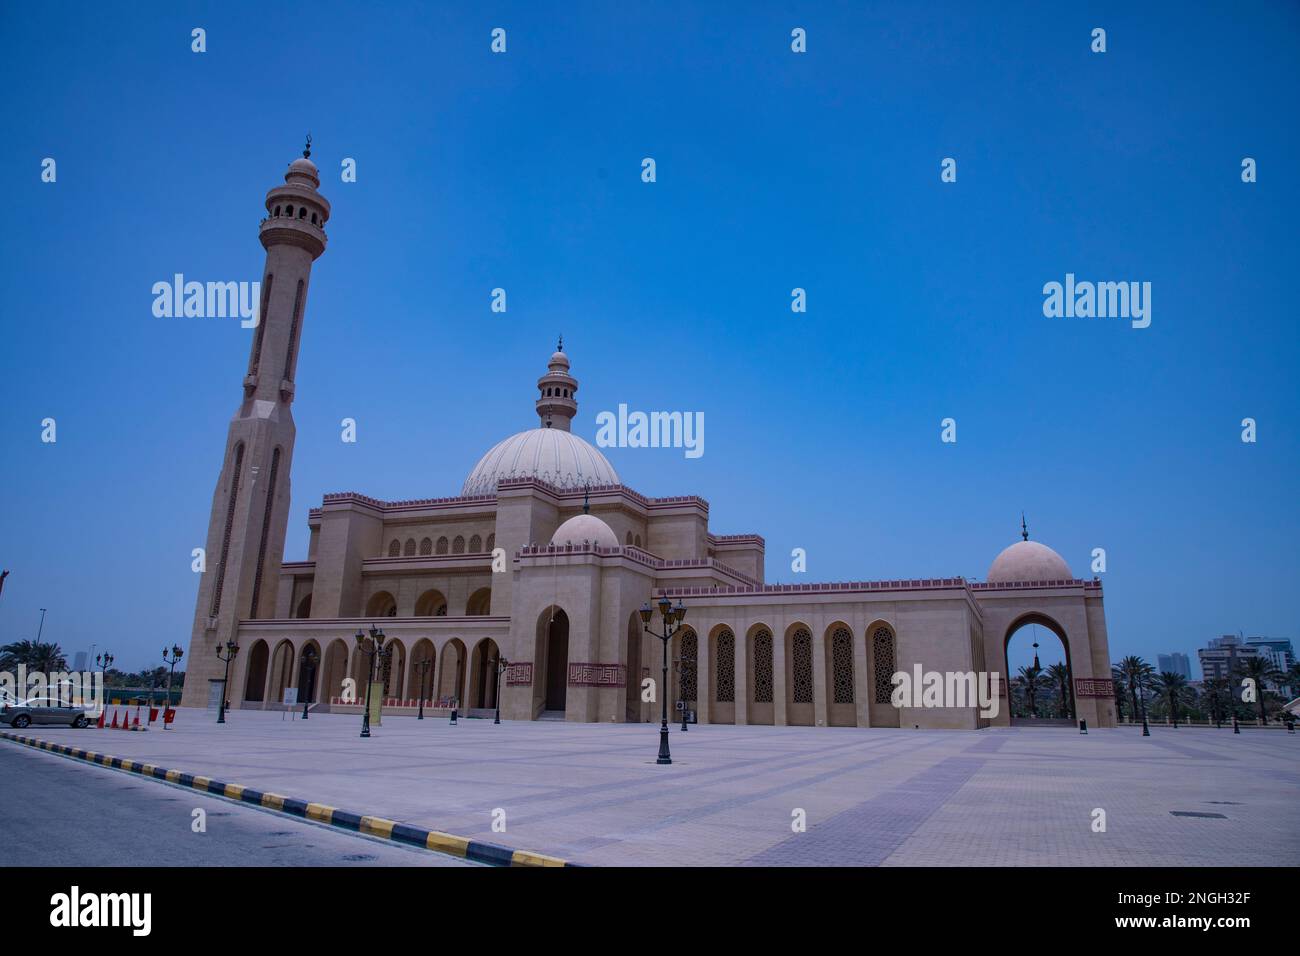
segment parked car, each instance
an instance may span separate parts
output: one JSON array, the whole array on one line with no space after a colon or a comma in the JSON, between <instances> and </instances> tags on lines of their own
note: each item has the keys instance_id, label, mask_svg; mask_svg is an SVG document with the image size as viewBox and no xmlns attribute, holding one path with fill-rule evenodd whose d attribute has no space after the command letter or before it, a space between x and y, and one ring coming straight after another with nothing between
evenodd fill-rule
<instances>
[{"instance_id":1,"label":"parked car","mask_svg":"<svg viewBox=\"0 0 1300 956\"><path fill-rule=\"evenodd\" d=\"M84 706L73 706L53 698L30 698L19 703L0 706L0 724L8 724L17 729L22 729L34 724L39 725L59 725L86 728L90 722Z\"/></svg>"}]
</instances>

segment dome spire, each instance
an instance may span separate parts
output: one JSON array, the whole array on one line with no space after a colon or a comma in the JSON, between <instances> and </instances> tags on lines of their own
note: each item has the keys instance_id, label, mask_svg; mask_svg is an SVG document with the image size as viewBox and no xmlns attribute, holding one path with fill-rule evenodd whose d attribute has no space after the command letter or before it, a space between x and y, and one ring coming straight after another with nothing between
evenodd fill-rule
<instances>
[{"instance_id":1,"label":"dome spire","mask_svg":"<svg viewBox=\"0 0 1300 956\"><path fill-rule=\"evenodd\" d=\"M310 158L311 150L311 136L309 131L306 136L306 144L303 153L303 158Z\"/></svg>"},{"instance_id":2,"label":"dome spire","mask_svg":"<svg viewBox=\"0 0 1300 956\"><path fill-rule=\"evenodd\" d=\"M1025 515L1022 509L1022 539L1027 542L1029 539L1026 522L1025 521Z\"/></svg>"}]
</instances>

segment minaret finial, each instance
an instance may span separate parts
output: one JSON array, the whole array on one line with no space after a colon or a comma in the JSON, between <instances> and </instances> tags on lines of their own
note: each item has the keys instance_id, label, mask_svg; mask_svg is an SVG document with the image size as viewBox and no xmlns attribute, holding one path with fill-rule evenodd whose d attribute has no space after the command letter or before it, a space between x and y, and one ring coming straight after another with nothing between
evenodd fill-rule
<instances>
[{"instance_id":1,"label":"minaret finial","mask_svg":"<svg viewBox=\"0 0 1300 956\"><path fill-rule=\"evenodd\" d=\"M1026 525L1024 512L1022 510L1022 539L1027 542L1029 538Z\"/></svg>"},{"instance_id":2,"label":"minaret finial","mask_svg":"<svg viewBox=\"0 0 1300 956\"><path fill-rule=\"evenodd\" d=\"M309 158L311 151L311 136L309 131L306 137L306 144L303 153L303 158Z\"/></svg>"},{"instance_id":3,"label":"minaret finial","mask_svg":"<svg viewBox=\"0 0 1300 956\"><path fill-rule=\"evenodd\" d=\"M562 352L563 350L563 338L562 333L559 336L557 347L557 351Z\"/></svg>"}]
</instances>

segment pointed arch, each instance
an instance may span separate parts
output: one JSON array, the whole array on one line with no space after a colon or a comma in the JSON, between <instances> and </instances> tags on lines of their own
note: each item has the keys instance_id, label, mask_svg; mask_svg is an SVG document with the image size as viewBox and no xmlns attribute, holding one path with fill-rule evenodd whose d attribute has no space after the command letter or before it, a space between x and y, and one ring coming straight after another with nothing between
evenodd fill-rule
<instances>
[{"instance_id":1,"label":"pointed arch","mask_svg":"<svg viewBox=\"0 0 1300 956\"><path fill-rule=\"evenodd\" d=\"M753 624L746 634L747 648L747 669L746 682L748 697L748 722L752 724L773 724L775 720L774 691L774 650L772 629L765 624Z\"/></svg>"},{"instance_id":2,"label":"pointed arch","mask_svg":"<svg viewBox=\"0 0 1300 956\"><path fill-rule=\"evenodd\" d=\"M447 607L447 600L441 591L434 588L423 592L417 600L415 607L415 615L421 617L429 617L446 616L448 612Z\"/></svg>"}]
</instances>

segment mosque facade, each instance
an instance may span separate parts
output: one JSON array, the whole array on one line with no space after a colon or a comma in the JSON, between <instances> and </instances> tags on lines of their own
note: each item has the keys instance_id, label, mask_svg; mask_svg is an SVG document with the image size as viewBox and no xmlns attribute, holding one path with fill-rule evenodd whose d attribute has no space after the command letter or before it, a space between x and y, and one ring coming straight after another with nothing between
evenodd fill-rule
<instances>
[{"instance_id":1,"label":"mosque facade","mask_svg":"<svg viewBox=\"0 0 1300 956\"><path fill-rule=\"evenodd\" d=\"M1102 585L1077 578L1058 553L1025 535L996 556L983 583L960 577L774 585L764 583L764 540L758 533L716 534L710 527L708 502L697 496L648 497L624 485L604 454L571 431L579 387L567 353L557 348L535 386L534 426L497 442L481 457L455 496L387 502L355 492L329 494L308 513L309 543L305 560L284 561L294 430L291 408L311 270L326 248L330 205L319 192L318 170L306 150L267 197L259 235L266 252L260 318L214 494L190 646L183 704L203 707L225 697L231 708L270 708L294 697L322 709L356 711L368 685L384 702L384 714L412 714L422 699L429 710L516 720L659 721L665 649L669 662L666 692L672 720L741 724L972 729L1011 722L1006 683L1008 640L1024 624L1041 624L1061 639L1071 677L1074 716L1100 727L1115 725ZM999 704L991 716L974 701L896 706L893 675L917 672L992 675ZM668 647L643 629L641 608L666 601L687 611ZM367 636L373 627L385 635L380 655ZM215 650L236 649L228 671Z\"/></svg>"}]
</instances>

